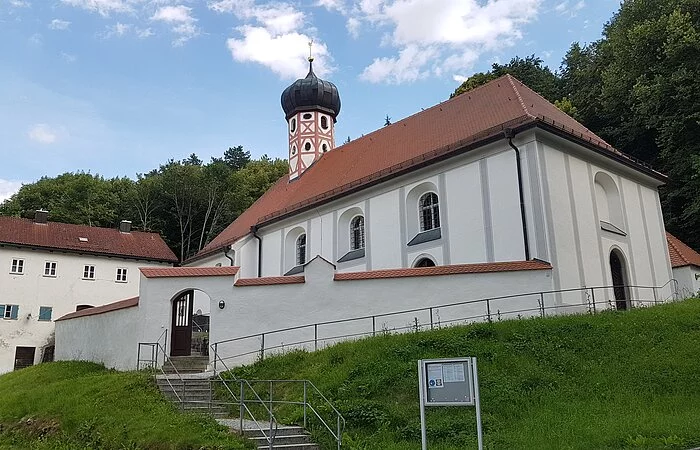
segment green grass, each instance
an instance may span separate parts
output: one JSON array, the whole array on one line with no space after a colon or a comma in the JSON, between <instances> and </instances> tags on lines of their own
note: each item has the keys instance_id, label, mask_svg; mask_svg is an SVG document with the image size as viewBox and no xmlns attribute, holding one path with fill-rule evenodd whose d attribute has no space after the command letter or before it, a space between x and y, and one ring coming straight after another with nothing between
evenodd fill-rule
<instances>
[{"instance_id":1,"label":"green grass","mask_svg":"<svg viewBox=\"0 0 700 450\"><path fill-rule=\"evenodd\" d=\"M63 450L112 449L134 450L139 449L159 450L174 449L239 449L250 448L241 439L231 434L212 419L178 412L160 393L151 379L144 373L110 371L99 365L85 362L59 362L39 365L0 376L0 450L11 449Z\"/></svg>"},{"instance_id":2,"label":"green grass","mask_svg":"<svg viewBox=\"0 0 700 450\"><path fill-rule=\"evenodd\" d=\"M296 352L270 358L235 371L236 376L263 379L310 379L336 405L347 420L345 443L349 449L407 450L420 448L420 429L417 380L417 359L471 356L478 357L485 445L489 449L597 449L652 448L682 449L700 445L700 300L694 300L619 313L607 312L601 314L509 321L491 324L478 324L413 334L383 336L339 344L316 353ZM476 448L474 408L430 408L428 412L428 448L446 450ZM278 414L283 420L300 423L302 417L299 408L279 407ZM291 400L299 398L299 389L281 385L276 391Z\"/></svg>"}]
</instances>

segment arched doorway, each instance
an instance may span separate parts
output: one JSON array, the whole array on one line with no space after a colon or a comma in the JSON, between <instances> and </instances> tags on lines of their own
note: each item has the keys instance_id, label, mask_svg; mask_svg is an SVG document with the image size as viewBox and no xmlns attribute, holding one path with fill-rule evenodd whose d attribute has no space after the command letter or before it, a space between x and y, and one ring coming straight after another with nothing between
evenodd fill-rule
<instances>
[{"instance_id":1,"label":"arched doorway","mask_svg":"<svg viewBox=\"0 0 700 450\"><path fill-rule=\"evenodd\" d=\"M618 310L627 310L629 300L628 295L626 270L623 257L619 250L613 249L610 254L610 261L609 259L613 288L617 311Z\"/></svg>"},{"instance_id":2,"label":"arched doorway","mask_svg":"<svg viewBox=\"0 0 700 450\"><path fill-rule=\"evenodd\" d=\"M171 356L208 356L209 334L210 297L205 292L193 289L189 289L179 294L172 299L172 307Z\"/></svg>"}]
</instances>

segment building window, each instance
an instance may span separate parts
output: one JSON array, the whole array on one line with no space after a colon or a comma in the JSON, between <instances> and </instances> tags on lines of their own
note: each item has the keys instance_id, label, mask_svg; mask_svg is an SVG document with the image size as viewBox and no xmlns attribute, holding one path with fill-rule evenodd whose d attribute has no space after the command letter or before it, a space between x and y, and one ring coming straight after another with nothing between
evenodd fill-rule
<instances>
[{"instance_id":1,"label":"building window","mask_svg":"<svg viewBox=\"0 0 700 450\"><path fill-rule=\"evenodd\" d=\"M421 232L439 228L440 224L438 198L437 193L429 192L420 197L419 201L420 227Z\"/></svg>"},{"instance_id":2,"label":"building window","mask_svg":"<svg viewBox=\"0 0 700 450\"><path fill-rule=\"evenodd\" d=\"M48 307L42 306L39 311L39 316L38 320L41 321L51 321L52 319L52 307Z\"/></svg>"},{"instance_id":3,"label":"building window","mask_svg":"<svg viewBox=\"0 0 700 450\"><path fill-rule=\"evenodd\" d=\"M116 271L116 282L127 282L127 269L125 268L117 268Z\"/></svg>"},{"instance_id":4,"label":"building window","mask_svg":"<svg viewBox=\"0 0 700 450\"><path fill-rule=\"evenodd\" d=\"M309 120L312 119L312 114L308 113L307 113L303 115L303 119L305 120Z\"/></svg>"},{"instance_id":5,"label":"building window","mask_svg":"<svg viewBox=\"0 0 700 450\"><path fill-rule=\"evenodd\" d=\"M95 266L93 265L85 265L84 268L83 279L94 280L95 278Z\"/></svg>"},{"instance_id":6,"label":"building window","mask_svg":"<svg viewBox=\"0 0 700 450\"><path fill-rule=\"evenodd\" d=\"M328 148L327 144L323 143L325 144L322 144L322 150L324 153L327 152Z\"/></svg>"},{"instance_id":7,"label":"building window","mask_svg":"<svg viewBox=\"0 0 700 450\"><path fill-rule=\"evenodd\" d=\"M328 120L326 116L322 116L321 119L321 125L322 129L327 130L328 128Z\"/></svg>"},{"instance_id":8,"label":"building window","mask_svg":"<svg viewBox=\"0 0 700 450\"><path fill-rule=\"evenodd\" d=\"M365 248L365 239L364 216L357 216L352 219L350 226L350 250L357 250Z\"/></svg>"},{"instance_id":9,"label":"building window","mask_svg":"<svg viewBox=\"0 0 700 450\"><path fill-rule=\"evenodd\" d=\"M307 142L306 142L304 147L306 151L310 151L312 146L311 147L311 143Z\"/></svg>"},{"instance_id":10,"label":"building window","mask_svg":"<svg viewBox=\"0 0 700 450\"><path fill-rule=\"evenodd\" d=\"M306 264L306 234L302 234L297 238L296 243L296 264L299 266Z\"/></svg>"},{"instance_id":11,"label":"building window","mask_svg":"<svg viewBox=\"0 0 700 450\"><path fill-rule=\"evenodd\" d=\"M293 134L296 130L296 118L292 118L290 125L291 134L292 132Z\"/></svg>"},{"instance_id":12,"label":"building window","mask_svg":"<svg viewBox=\"0 0 700 450\"><path fill-rule=\"evenodd\" d=\"M16 320L18 317L18 309L19 309L18 305L0 305L0 313L2 313L2 318L5 319Z\"/></svg>"},{"instance_id":13,"label":"building window","mask_svg":"<svg viewBox=\"0 0 700 450\"><path fill-rule=\"evenodd\" d=\"M292 156L296 155L297 151L296 145L294 145L291 152Z\"/></svg>"},{"instance_id":14,"label":"building window","mask_svg":"<svg viewBox=\"0 0 700 450\"><path fill-rule=\"evenodd\" d=\"M9 273L16 274L23 274L24 272L24 260L22 259L13 259L12 262L11 268L11 272Z\"/></svg>"},{"instance_id":15,"label":"building window","mask_svg":"<svg viewBox=\"0 0 700 450\"><path fill-rule=\"evenodd\" d=\"M56 277L57 262L46 261L45 263L44 276L47 277Z\"/></svg>"},{"instance_id":16,"label":"building window","mask_svg":"<svg viewBox=\"0 0 700 450\"><path fill-rule=\"evenodd\" d=\"M427 257L421 257L414 265L414 267L418 268L423 267L432 267L436 266L435 262L431 259Z\"/></svg>"}]
</instances>

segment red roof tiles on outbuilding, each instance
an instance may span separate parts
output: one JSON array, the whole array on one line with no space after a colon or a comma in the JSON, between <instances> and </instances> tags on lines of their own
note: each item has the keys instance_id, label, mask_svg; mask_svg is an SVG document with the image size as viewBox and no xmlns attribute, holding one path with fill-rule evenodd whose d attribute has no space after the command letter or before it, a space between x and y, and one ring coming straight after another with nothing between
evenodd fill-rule
<instances>
[{"instance_id":1,"label":"red roof tiles on outbuilding","mask_svg":"<svg viewBox=\"0 0 700 450\"><path fill-rule=\"evenodd\" d=\"M64 315L55 321L59 321L100 314L135 307L139 305L139 297L134 297L132 298L100 306L85 309Z\"/></svg>"},{"instance_id":2,"label":"red roof tiles on outbuilding","mask_svg":"<svg viewBox=\"0 0 700 450\"><path fill-rule=\"evenodd\" d=\"M672 267L682 267L692 265L700 267L700 254L674 236L667 232L666 235L668 245L669 255Z\"/></svg>"},{"instance_id":3,"label":"red roof tiles on outbuilding","mask_svg":"<svg viewBox=\"0 0 700 450\"><path fill-rule=\"evenodd\" d=\"M229 276L233 276L237 274L239 270L239 266L225 266L221 267L165 267L161 268L155 267L146 267L140 268L141 273L147 278L160 278L183 277L206 277Z\"/></svg>"},{"instance_id":4,"label":"red roof tiles on outbuilding","mask_svg":"<svg viewBox=\"0 0 700 450\"><path fill-rule=\"evenodd\" d=\"M234 286L240 287L251 286L285 285L286 284L301 284L305 283L305 276L280 276L278 277L272 277L250 278L240 279L235 282Z\"/></svg>"},{"instance_id":5,"label":"red roof tiles on outbuilding","mask_svg":"<svg viewBox=\"0 0 700 450\"><path fill-rule=\"evenodd\" d=\"M664 176L645 167L614 149L609 144L510 75L506 75L480 87L366 135L326 153L299 178L290 183L287 176L283 177L191 260L199 259L235 242L250 233L251 227L267 223L316 205L362 189L395 176L482 145L487 142L503 138L503 130L507 128L520 129L536 126L541 126L626 163L642 169L659 178Z\"/></svg>"},{"instance_id":6,"label":"red roof tiles on outbuilding","mask_svg":"<svg viewBox=\"0 0 700 450\"><path fill-rule=\"evenodd\" d=\"M0 216L0 244L5 244L49 250L54 250L138 259L172 263L176 263L178 259L159 234L134 231L127 233L121 232L117 229L94 227L61 223L57 222L36 223L31 220L13 217Z\"/></svg>"}]
</instances>

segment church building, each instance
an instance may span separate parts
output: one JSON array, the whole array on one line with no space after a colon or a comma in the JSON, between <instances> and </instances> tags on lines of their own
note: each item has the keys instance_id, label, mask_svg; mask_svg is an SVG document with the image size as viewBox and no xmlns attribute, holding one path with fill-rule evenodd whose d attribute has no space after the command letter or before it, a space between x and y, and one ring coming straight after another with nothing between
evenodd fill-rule
<instances>
[{"instance_id":1,"label":"church building","mask_svg":"<svg viewBox=\"0 0 700 450\"><path fill-rule=\"evenodd\" d=\"M396 330L408 323L450 323L586 311L596 307L622 309L673 299L676 293L658 190L667 178L647 165L619 151L510 75L503 77L337 147L334 129L342 108L337 86L316 76L310 58L308 74L285 89L280 100L287 124L289 172L182 268L142 269L140 299L114 311L73 313L57 323L57 355L66 360L88 355L117 368L134 368L138 342L151 342L188 324L195 292L205 292L211 301L210 341L221 344L218 351L232 355L260 347L259 333L297 327L296 334L263 335L263 346L322 339L318 336L359 336L379 328ZM129 334L117 337L127 355L106 355L98 340L70 338L80 328L83 338L93 332L112 333L106 314L119 314L136 324ZM232 338L257 335L244 345ZM170 352L179 342L172 336L166 341ZM413 313L389 318L386 314L405 310ZM460 309L449 305L474 300ZM358 317L344 325L329 323ZM316 323L314 332L303 328Z\"/></svg>"}]
</instances>

